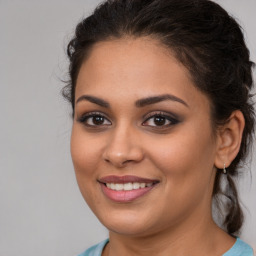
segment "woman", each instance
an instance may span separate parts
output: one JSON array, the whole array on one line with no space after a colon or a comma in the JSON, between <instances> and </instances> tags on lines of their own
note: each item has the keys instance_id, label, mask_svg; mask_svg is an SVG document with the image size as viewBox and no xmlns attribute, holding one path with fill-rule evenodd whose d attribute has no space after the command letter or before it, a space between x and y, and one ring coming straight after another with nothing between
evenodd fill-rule
<instances>
[{"instance_id":1,"label":"woman","mask_svg":"<svg viewBox=\"0 0 256 256\"><path fill-rule=\"evenodd\" d=\"M239 204L236 187L233 179L238 173L238 166L247 154L254 127L254 115L250 95L252 84L252 64L239 25L217 4L207 0L110 0L103 3L87 18L77 25L75 36L68 45L68 55L70 59L70 82L63 93L71 102L73 109L73 126L71 142L71 153L79 187L84 198L97 217L109 231L109 239L89 249L81 255L168 255L249 256L253 255L252 248L237 237L243 223L243 215ZM218 211L224 218L221 228L214 222L212 214L212 201Z\"/></svg>"}]
</instances>

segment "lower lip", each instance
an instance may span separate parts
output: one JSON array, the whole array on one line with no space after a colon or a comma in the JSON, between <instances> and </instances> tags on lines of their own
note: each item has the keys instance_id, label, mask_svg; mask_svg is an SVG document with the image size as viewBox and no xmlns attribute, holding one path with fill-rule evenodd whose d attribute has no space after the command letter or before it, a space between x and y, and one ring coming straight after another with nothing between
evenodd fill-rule
<instances>
[{"instance_id":1,"label":"lower lip","mask_svg":"<svg viewBox=\"0 0 256 256\"><path fill-rule=\"evenodd\" d=\"M102 190L105 196L112 200L112 201L121 203L124 202L131 202L143 196L151 190L154 186L155 185L148 187L143 188L127 191L122 190L120 191L112 190L105 186L104 184L100 183L101 187Z\"/></svg>"}]
</instances>

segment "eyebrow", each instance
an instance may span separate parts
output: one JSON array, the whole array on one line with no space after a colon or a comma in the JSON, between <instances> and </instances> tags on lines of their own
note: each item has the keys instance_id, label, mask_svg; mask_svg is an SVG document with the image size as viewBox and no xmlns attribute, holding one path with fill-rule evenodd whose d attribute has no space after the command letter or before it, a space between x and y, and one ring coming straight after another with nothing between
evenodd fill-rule
<instances>
[{"instance_id":1,"label":"eyebrow","mask_svg":"<svg viewBox=\"0 0 256 256\"><path fill-rule=\"evenodd\" d=\"M187 103L181 99L173 95L169 94L163 94L165 95L154 96L141 99L140 99L135 102L135 105L138 107L142 107L153 104L161 102L167 100L175 101L180 103L186 106L187 107L189 107Z\"/></svg>"},{"instance_id":2,"label":"eyebrow","mask_svg":"<svg viewBox=\"0 0 256 256\"><path fill-rule=\"evenodd\" d=\"M108 108L110 107L110 104L104 100L93 96L87 95L83 95L77 99L76 104L80 102L85 100L103 107Z\"/></svg>"},{"instance_id":3,"label":"eyebrow","mask_svg":"<svg viewBox=\"0 0 256 256\"><path fill-rule=\"evenodd\" d=\"M135 106L138 107L142 107L153 104L161 102L167 100L169 100L181 103L187 107L189 107L187 103L181 99L173 95L169 94L165 94L163 95L153 96L137 100L135 103ZM88 101L92 103L96 104L102 107L109 108L110 106L110 104L106 101L97 97L92 96L88 95L83 95L77 99L76 104L82 101Z\"/></svg>"}]
</instances>

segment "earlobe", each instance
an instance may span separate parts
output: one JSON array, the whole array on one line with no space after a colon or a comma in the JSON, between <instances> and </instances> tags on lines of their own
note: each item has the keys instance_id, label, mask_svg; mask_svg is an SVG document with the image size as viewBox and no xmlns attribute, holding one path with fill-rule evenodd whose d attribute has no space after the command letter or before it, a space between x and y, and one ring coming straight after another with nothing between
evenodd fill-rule
<instances>
[{"instance_id":1,"label":"earlobe","mask_svg":"<svg viewBox=\"0 0 256 256\"><path fill-rule=\"evenodd\" d=\"M235 110L231 115L227 122L219 128L217 136L218 136L217 141L217 148L215 160L215 166L220 169L223 169L224 163L226 167L228 167L238 154L240 148L242 137L243 132L245 124L244 116L240 110Z\"/></svg>"}]
</instances>

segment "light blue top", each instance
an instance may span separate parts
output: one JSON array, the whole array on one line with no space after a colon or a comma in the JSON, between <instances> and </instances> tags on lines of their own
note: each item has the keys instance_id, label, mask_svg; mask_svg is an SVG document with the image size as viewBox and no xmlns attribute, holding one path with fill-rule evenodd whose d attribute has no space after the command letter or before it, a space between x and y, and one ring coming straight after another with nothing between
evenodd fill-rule
<instances>
[{"instance_id":1,"label":"light blue top","mask_svg":"<svg viewBox=\"0 0 256 256\"><path fill-rule=\"evenodd\" d=\"M253 256L253 250L249 245L238 238L236 242L230 250L223 254L223 256ZM100 253L99 255L101 255Z\"/></svg>"},{"instance_id":2,"label":"light blue top","mask_svg":"<svg viewBox=\"0 0 256 256\"><path fill-rule=\"evenodd\" d=\"M253 256L253 251L251 247L247 244L238 238L237 238L236 242L230 250L223 254L223 256ZM103 249L108 242L109 240L107 239L98 244L93 246L88 249L83 253L78 255L79 256L101 256Z\"/></svg>"}]
</instances>

